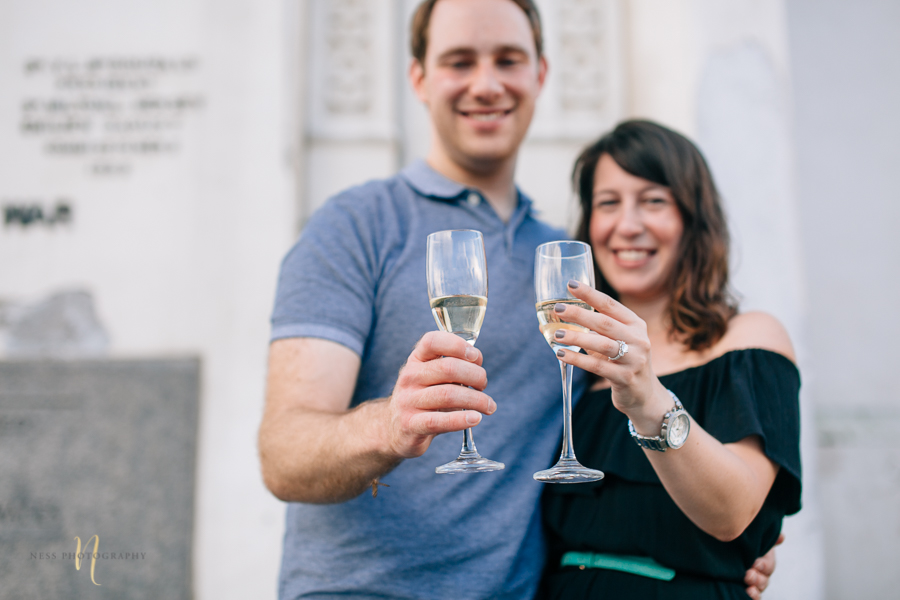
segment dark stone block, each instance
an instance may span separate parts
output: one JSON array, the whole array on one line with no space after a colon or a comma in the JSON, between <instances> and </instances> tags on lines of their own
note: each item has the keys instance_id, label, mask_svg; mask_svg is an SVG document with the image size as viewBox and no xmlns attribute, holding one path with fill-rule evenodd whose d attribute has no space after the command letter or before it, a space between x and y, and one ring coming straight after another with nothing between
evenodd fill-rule
<instances>
[{"instance_id":1,"label":"dark stone block","mask_svg":"<svg viewBox=\"0 0 900 600\"><path fill-rule=\"evenodd\" d=\"M195 359L172 360L60 361L45 360L0 362L0 589L3 598L132 599L186 599L192 596L191 573L195 461L201 362ZM92 558L85 557L76 571L76 535L81 541L83 553L93 553L95 534L99 541L99 556L94 567L95 586L91 579Z\"/></svg>"}]
</instances>

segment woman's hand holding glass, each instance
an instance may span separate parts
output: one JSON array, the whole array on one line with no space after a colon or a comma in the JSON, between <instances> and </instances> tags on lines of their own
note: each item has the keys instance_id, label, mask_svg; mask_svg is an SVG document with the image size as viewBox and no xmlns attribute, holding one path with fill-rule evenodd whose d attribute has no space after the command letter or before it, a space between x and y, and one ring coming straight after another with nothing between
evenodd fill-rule
<instances>
[{"instance_id":1,"label":"woman's hand holding glass","mask_svg":"<svg viewBox=\"0 0 900 600\"><path fill-rule=\"evenodd\" d=\"M569 282L569 293L595 309L591 311L572 305L557 305L563 310L557 314L563 320L581 325L590 331L584 332L571 329L559 329L556 334L559 345L576 346L585 350L586 354L561 349L558 353L559 360L601 376L611 384L613 405L632 420L639 434L658 435L662 417L672 406L671 397L653 372L651 361L651 347L646 323L632 311L608 295L577 282ZM623 349L625 353L617 359Z\"/></svg>"},{"instance_id":2,"label":"woman's hand holding glass","mask_svg":"<svg viewBox=\"0 0 900 600\"><path fill-rule=\"evenodd\" d=\"M543 244L536 249L534 282L537 316L541 331L551 348L555 351L565 346L572 351L575 345L561 342L556 332L578 327L560 318L556 308L580 303L578 299L572 296L566 284L567 281L582 282L582 287L594 287L594 270L591 249L587 244L575 241L557 241ZM559 461L552 467L533 474L535 480L547 483L576 483L598 481L604 477L603 472L580 465L575 455L572 437L572 384L573 366L560 360L563 398L563 437Z\"/></svg>"}]
</instances>

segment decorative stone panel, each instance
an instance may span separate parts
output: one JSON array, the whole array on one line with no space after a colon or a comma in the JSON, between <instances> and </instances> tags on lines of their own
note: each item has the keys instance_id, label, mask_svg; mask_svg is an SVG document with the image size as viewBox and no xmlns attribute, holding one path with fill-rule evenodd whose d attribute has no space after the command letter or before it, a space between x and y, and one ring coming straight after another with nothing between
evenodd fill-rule
<instances>
[{"instance_id":1,"label":"decorative stone panel","mask_svg":"<svg viewBox=\"0 0 900 600\"><path fill-rule=\"evenodd\" d=\"M395 135L394 113L396 80L395 62L395 3L383 0L313 0L310 4L311 15L310 48L307 64L310 76L307 132L314 139L350 140L393 139Z\"/></svg>"},{"instance_id":2,"label":"decorative stone panel","mask_svg":"<svg viewBox=\"0 0 900 600\"><path fill-rule=\"evenodd\" d=\"M620 0L544 0L538 2L544 24L545 51L550 65L549 73L530 133L532 139L581 141L593 138L622 118L624 111L624 89L620 32L624 25L620 12Z\"/></svg>"}]
</instances>

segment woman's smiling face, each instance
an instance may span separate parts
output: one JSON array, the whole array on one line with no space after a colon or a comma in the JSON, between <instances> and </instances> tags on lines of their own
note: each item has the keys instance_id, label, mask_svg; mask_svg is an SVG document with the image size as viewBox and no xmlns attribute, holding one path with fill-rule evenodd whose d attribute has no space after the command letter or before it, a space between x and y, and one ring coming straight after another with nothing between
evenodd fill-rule
<instances>
[{"instance_id":1,"label":"woman's smiling face","mask_svg":"<svg viewBox=\"0 0 900 600\"><path fill-rule=\"evenodd\" d=\"M670 293L671 276L678 258L679 246L683 231L683 220L671 190L667 187L633 175L621 168L609 154L603 154L599 159L594 179L592 210L589 231L594 257L605 278L626 304L629 299L645 301Z\"/></svg>"}]
</instances>

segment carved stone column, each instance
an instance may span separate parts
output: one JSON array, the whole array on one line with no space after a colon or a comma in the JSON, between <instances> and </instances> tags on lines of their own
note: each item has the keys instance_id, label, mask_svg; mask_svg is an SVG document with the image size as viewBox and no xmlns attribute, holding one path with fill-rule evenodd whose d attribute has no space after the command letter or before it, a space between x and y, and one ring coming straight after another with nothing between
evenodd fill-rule
<instances>
[{"instance_id":1,"label":"carved stone column","mask_svg":"<svg viewBox=\"0 0 900 600\"><path fill-rule=\"evenodd\" d=\"M309 26L310 46L306 65L308 78L306 121L305 125L307 158L305 198L303 202L303 219L332 194L364 180L389 176L397 169L396 76L396 4L391 0L311 0Z\"/></svg>"},{"instance_id":2,"label":"carved stone column","mask_svg":"<svg viewBox=\"0 0 900 600\"><path fill-rule=\"evenodd\" d=\"M622 19L619 0L543 0L538 2L544 26L544 47L549 66L548 75L529 135L522 149L517 173L520 186L535 200L544 220L571 229L574 224L576 213L569 178L574 159L585 145L610 128L623 117L625 106L625 86L622 64Z\"/></svg>"}]
</instances>

